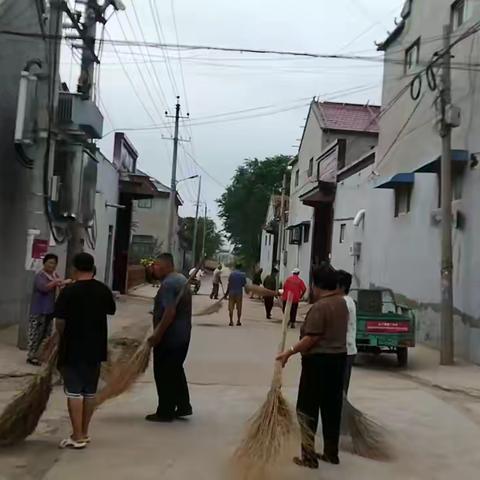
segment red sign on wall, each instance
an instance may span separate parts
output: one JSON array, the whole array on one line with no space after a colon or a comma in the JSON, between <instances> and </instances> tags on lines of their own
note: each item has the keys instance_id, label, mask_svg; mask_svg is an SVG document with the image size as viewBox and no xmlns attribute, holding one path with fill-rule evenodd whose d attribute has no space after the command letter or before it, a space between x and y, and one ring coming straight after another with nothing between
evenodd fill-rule
<instances>
[{"instance_id":1,"label":"red sign on wall","mask_svg":"<svg viewBox=\"0 0 480 480\"><path fill-rule=\"evenodd\" d=\"M32 259L36 260L40 260L44 258L48 251L49 247L49 240L34 239L32 247Z\"/></svg>"}]
</instances>

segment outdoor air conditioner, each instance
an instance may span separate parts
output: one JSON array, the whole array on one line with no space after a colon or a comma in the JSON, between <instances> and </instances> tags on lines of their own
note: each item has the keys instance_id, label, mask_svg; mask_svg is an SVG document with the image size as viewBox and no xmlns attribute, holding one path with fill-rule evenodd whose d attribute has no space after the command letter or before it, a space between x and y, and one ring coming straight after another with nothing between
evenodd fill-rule
<instances>
[{"instance_id":1,"label":"outdoor air conditioner","mask_svg":"<svg viewBox=\"0 0 480 480\"><path fill-rule=\"evenodd\" d=\"M80 94L67 92L61 92L59 97L58 112L58 122L60 127L67 130L70 133L83 134L92 139L98 139L103 137L103 116L95 103L90 100L84 100Z\"/></svg>"},{"instance_id":2,"label":"outdoor air conditioner","mask_svg":"<svg viewBox=\"0 0 480 480\"><path fill-rule=\"evenodd\" d=\"M361 242L355 242L350 246L349 251L350 256L353 256L358 258L361 254L362 244Z\"/></svg>"},{"instance_id":3,"label":"outdoor air conditioner","mask_svg":"<svg viewBox=\"0 0 480 480\"><path fill-rule=\"evenodd\" d=\"M95 210L96 189L98 164L93 155L80 144L57 144L55 155L54 170L54 175L58 184L57 189L58 193L56 202L52 197L52 207L54 215L58 220L65 221L76 221L86 226L90 225L94 218Z\"/></svg>"}]
</instances>

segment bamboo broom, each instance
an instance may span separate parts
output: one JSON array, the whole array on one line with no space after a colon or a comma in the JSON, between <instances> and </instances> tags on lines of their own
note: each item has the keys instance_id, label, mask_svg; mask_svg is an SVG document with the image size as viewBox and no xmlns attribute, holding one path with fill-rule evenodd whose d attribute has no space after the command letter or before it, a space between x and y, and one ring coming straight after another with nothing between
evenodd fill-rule
<instances>
[{"instance_id":1,"label":"bamboo broom","mask_svg":"<svg viewBox=\"0 0 480 480\"><path fill-rule=\"evenodd\" d=\"M34 432L47 405L52 388L52 376L56 365L57 353L57 347L55 344L50 355L46 366L38 373L33 376L29 383L5 408L0 417L0 446L7 446L15 444L25 439Z\"/></svg>"},{"instance_id":2,"label":"bamboo broom","mask_svg":"<svg viewBox=\"0 0 480 480\"><path fill-rule=\"evenodd\" d=\"M342 420L342 428L351 436L354 453L360 456L376 460L386 461L393 458L393 454L391 446L387 440L387 432L382 426L364 414L350 403L344 394Z\"/></svg>"},{"instance_id":3,"label":"bamboo broom","mask_svg":"<svg viewBox=\"0 0 480 480\"><path fill-rule=\"evenodd\" d=\"M295 417L281 390L282 386L282 365L276 361L270 389L264 402L248 423L244 437L233 455L233 461L243 478L250 478L254 476L261 478L266 469L274 464L284 451L295 428ZM288 323L292 302L291 296L289 296L283 317L282 328L282 335L278 351L282 352L285 348Z\"/></svg>"},{"instance_id":4,"label":"bamboo broom","mask_svg":"<svg viewBox=\"0 0 480 480\"><path fill-rule=\"evenodd\" d=\"M249 294L253 293L255 295L262 297L268 296L273 297L277 296L277 292L266 288L262 286L256 285L250 284L252 285L246 285L245 288L246 293Z\"/></svg>"},{"instance_id":5,"label":"bamboo broom","mask_svg":"<svg viewBox=\"0 0 480 480\"><path fill-rule=\"evenodd\" d=\"M129 390L135 383L141 375L143 375L148 367L152 348L146 339L138 348L130 359L117 362L111 366L109 377L103 389L97 394L96 401L97 407L107 401L117 397ZM183 286L176 298L177 305L189 287L189 285L200 269L203 262L202 261ZM157 330L164 320L165 314L157 326Z\"/></svg>"}]
</instances>

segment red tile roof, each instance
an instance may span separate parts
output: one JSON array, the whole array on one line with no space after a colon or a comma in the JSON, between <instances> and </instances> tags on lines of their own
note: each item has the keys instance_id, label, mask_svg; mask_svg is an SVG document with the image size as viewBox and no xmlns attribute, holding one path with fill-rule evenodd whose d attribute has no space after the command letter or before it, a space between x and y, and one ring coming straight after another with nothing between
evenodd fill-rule
<instances>
[{"instance_id":1,"label":"red tile roof","mask_svg":"<svg viewBox=\"0 0 480 480\"><path fill-rule=\"evenodd\" d=\"M380 106L329 102L316 102L320 118L319 119L322 129L356 132L379 133L378 117L380 113Z\"/></svg>"}]
</instances>

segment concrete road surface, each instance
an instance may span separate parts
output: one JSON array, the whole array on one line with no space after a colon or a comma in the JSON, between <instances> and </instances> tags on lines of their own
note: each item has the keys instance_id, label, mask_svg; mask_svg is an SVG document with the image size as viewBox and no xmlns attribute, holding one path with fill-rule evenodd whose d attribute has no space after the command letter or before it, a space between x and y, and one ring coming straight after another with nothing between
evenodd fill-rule
<instances>
[{"instance_id":1,"label":"concrete road surface","mask_svg":"<svg viewBox=\"0 0 480 480\"><path fill-rule=\"evenodd\" d=\"M227 327L227 310L208 317L196 317L187 369L195 415L190 419L165 425L145 423L144 416L155 410L155 389L150 371L131 392L101 408L93 420L92 443L85 451L59 451L56 447L58 441L69 433L63 396L59 387L55 392L37 433L23 445L0 452L0 479L82 480L99 478L121 480L207 480L234 479L228 460L240 437L246 421L264 399L271 377L274 356L279 339L281 312L276 308L273 321L265 321L262 303L245 298L244 327ZM347 443L341 454L341 466L321 465L318 471L303 470L291 464L290 457L297 453L295 445L286 459L271 476L277 480L299 479L418 480L472 480L478 478L480 470L480 402L465 395L444 392L408 378L395 368L394 357L367 362L354 370L351 391L352 402L388 428L396 450L396 459L389 463L374 462L351 454ZM129 300L121 309L128 335L142 337L149 322L150 301L139 298ZM285 370L285 391L294 406L300 363L296 358ZM193 301L197 310L210 302L207 295L209 284L205 281L203 291ZM413 357L411 369L419 368L423 360ZM289 345L297 339L298 331L289 331ZM155 290L148 287L140 292L144 295L153 295Z\"/></svg>"}]
</instances>

